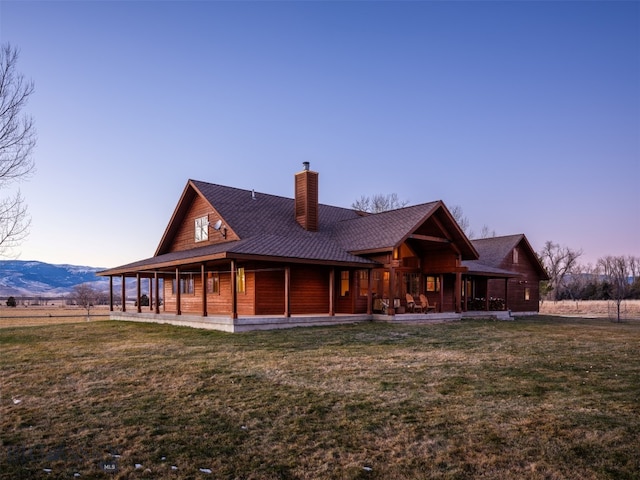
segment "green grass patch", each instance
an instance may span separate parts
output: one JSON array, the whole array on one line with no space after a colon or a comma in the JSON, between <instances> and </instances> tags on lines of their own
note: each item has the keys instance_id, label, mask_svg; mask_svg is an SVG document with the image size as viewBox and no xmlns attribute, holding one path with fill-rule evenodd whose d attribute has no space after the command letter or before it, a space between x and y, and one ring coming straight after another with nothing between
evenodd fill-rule
<instances>
[{"instance_id":1,"label":"green grass patch","mask_svg":"<svg viewBox=\"0 0 640 480\"><path fill-rule=\"evenodd\" d=\"M397 479L519 478L640 479L640 324L592 320L539 317L506 322L469 321L423 326L372 324L232 334L161 325L103 322L0 329L0 478L90 478Z\"/></svg>"}]
</instances>

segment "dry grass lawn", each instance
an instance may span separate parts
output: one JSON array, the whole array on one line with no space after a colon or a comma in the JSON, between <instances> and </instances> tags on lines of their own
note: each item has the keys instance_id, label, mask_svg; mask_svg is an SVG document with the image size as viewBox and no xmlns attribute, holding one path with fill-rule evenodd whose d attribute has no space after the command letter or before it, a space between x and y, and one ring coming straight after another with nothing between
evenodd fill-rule
<instances>
[{"instance_id":1,"label":"dry grass lawn","mask_svg":"<svg viewBox=\"0 0 640 480\"><path fill-rule=\"evenodd\" d=\"M369 323L360 325L232 334L161 325L111 322L98 322L0 329L0 479L58 478L249 479L466 479L470 478L583 479L640 479L640 322L613 323L609 321L539 317L506 322L466 321L425 326L404 326Z\"/></svg>"},{"instance_id":2,"label":"dry grass lawn","mask_svg":"<svg viewBox=\"0 0 640 480\"><path fill-rule=\"evenodd\" d=\"M591 300L586 301L582 300L574 301L570 300L552 301L547 301L541 302L540 309L540 314L552 315L582 317L595 318L604 318L617 319L617 306L615 301ZM624 300L621 304L621 319L630 320L640 320L640 300Z\"/></svg>"}]
</instances>

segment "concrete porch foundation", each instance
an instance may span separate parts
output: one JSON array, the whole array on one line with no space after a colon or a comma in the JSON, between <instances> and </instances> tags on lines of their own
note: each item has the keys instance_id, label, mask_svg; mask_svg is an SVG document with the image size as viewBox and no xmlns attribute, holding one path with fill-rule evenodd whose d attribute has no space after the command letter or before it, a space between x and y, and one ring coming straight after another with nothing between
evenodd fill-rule
<instances>
[{"instance_id":1,"label":"concrete porch foundation","mask_svg":"<svg viewBox=\"0 0 640 480\"><path fill-rule=\"evenodd\" d=\"M111 312L110 319L114 320L164 324L221 331L230 333L300 327L319 326L326 326L358 323L370 321L404 324L425 324L472 319L490 318L500 320L511 320L510 311L481 311L479 312L448 313L431 313L427 314L411 313L392 315L375 314L371 315L363 314L336 314L335 316L323 315L275 316L250 316L233 319L228 316L214 315L207 316L143 313L117 312Z\"/></svg>"}]
</instances>

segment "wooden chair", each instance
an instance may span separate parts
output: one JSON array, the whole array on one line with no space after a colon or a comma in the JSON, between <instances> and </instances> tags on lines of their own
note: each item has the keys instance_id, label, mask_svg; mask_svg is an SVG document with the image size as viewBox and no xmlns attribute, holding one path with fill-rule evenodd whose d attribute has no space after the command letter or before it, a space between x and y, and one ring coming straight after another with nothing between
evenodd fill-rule
<instances>
[{"instance_id":1,"label":"wooden chair","mask_svg":"<svg viewBox=\"0 0 640 480\"><path fill-rule=\"evenodd\" d=\"M407 310L411 309L411 312L415 312L416 304L415 300L411 294L407 293L406 294L406 302Z\"/></svg>"},{"instance_id":2,"label":"wooden chair","mask_svg":"<svg viewBox=\"0 0 640 480\"><path fill-rule=\"evenodd\" d=\"M420 299L422 311L427 314L431 309L435 314L437 303L433 304L435 305L430 305L427 298L424 294L420 294Z\"/></svg>"},{"instance_id":3,"label":"wooden chair","mask_svg":"<svg viewBox=\"0 0 640 480\"><path fill-rule=\"evenodd\" d=\"M388 313L389 305L389 300L388 298L384 298L380 300L381 308L383 314L387 314Z\"/></svg>"}]
</instances>

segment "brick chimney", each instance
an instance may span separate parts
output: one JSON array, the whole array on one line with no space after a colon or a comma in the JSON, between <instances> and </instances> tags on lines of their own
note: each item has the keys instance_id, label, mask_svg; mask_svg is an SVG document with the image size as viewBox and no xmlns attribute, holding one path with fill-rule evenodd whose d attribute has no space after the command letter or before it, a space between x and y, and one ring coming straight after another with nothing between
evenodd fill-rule
<instances>
[{"instance_id":1,"label":"brick chimney","mask_svg":"<svg viewBox=\"0 0 640 480\"><path fill-rule=\"evenodd\" d=\"M318 217L318 180L319 174L309 170L309 162L303 162L303 171L295 174L295 216L296 220L305 230L312 231L317 231L319 222Z\"/></svg>"}]
</instances>

